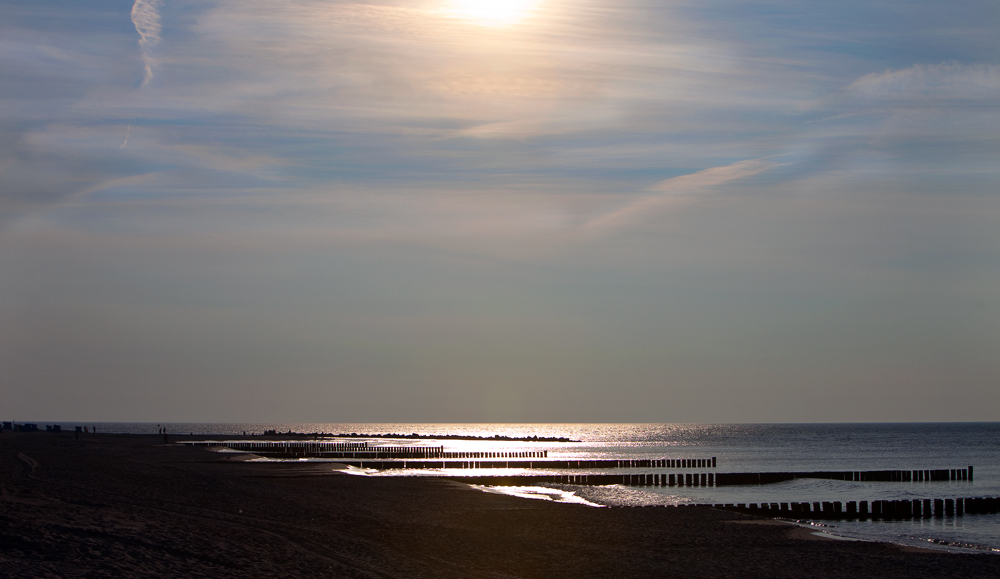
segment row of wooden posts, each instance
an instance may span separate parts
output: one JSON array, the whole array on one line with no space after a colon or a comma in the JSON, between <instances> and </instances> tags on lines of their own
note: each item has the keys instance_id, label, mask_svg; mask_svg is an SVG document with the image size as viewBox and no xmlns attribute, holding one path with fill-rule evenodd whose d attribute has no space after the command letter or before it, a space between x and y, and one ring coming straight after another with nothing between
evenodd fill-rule
<instances>
[{"instance_id":1,"label":"row of wooden posts","mask_svg":"<svg viewBox=\"0 0 1000 579\"><path fill-rule=\"evenodd\" d=\"M414 446L369 446L368 442L347 442L231 441L222 443L211 441L188 441L182 443L191 446L223 446L227 448L277 458L343 458L366 459L368 468L401 468L399 463L388 463L384 466L374 466L371 460L388 459L473 459L459 462L437 463L409 462L402 468L534 468L531 462L509 465L511 459L548 458L548 451L485 451L471 452L445 451L443 446L430 447ZM716 468L717 457L707 458L610 459L588 460L555 460L539 464L537 468ZM509 459L503 462L488 462L481 459Z\"/></svg>"},{"instance_id":2,"label":"row of wooden posts","mask_svg":"<svg viewBox=\"0 0 1000 579\"><path fill-rule=\"evenodd\" d=\"M611 485L638 486L714 486L716 474L708 473L664 474L651 475L643 474L590 474L501 476L497 475L458 477L453 478L465 483L489 486L529 486L548 483L599 486Z\"/></svg>"},{"instance_id":3,"label":"row of wooden posts","mask_svg":"<svg viewBox=\"0 0 1000 579\"><path fill-rule=\"evenodd\" d=\"M693 463L702 462L710 467L715 464L715 458L711 459L662 459L640 460L471 460L467 461L425 460L386 460L342 461L348 464L381 470L388 469L496 469L505 468L528 469L596 469L629 468L694 468Z\"/></svg>"},{"instance_id":4,"label":"row of wooden posts","mask_svg":"<svg viewBox=\"0 0 1000 579\"><path fill-rule=\"evenodd\" d=\"M705 486L760 485L803 478L858 481L896 481L900 472L928 472L949 473L950 478L945 478L943 474L938 478L924 478L923 481L971 480L972 466L967 469L954 469L935 471L867 471L776 473L664 473L638 474L604 474L481 476L459 477L455 479L472 484L495 486L529 486L535 484L552 483L586 485L661 486ZM379 468L367 462L356 464L364 468ZM437 466L427 466L419 468L444 468Z\"/></svg>"},{"instance_id":5,"label":"row of wooden posts","mask_svg":"<svg viewBox=\"0 0 1000 579\"><path fill-rule=\"evenodd\" d=\"M553 469L650 468L717 468L717 457L699 459L683 458L577 460L524 460L537 458L547 459L547 451L483 452L462 452L444 451L444 447L400 446L369 446L367 442L348 442L233 441L220 444L229 448L277 458L319 458L342 459L346 463L366 468L385 469L489 469L494 468ZM473 478L527 479L542 482L567 482L596 485L617 484L636 486L709 486L758 485L807 478L854 481L921 482L973 480L973 466L963 469L943 469L739 473L693 473L685 474L649 473L639 474L527 476L511 477L477 477ZM190 441L190 445L221 445L210 441Z\"/></svg>"},{"instance_id":6,"label":"row of wooden posts","mask_svg":"<svg viewBox=\"0 0 1000 579\"><path fill-rule=\"evenodd\" d=\"M852 520L880 519L887 520L952 517L967 514L997 514L1000 510L1000 496L978 498L890 500L835 502L799 502L779 503L703 505L756 515L793 518Z\"/></svg>"},{"instance_id":7,"label":"row of wooden posts","mask_svg":"<svg viewBox=\"0 0 1000 579\"><path fill-rule=\"evenodd\" d=\"M187 441L182 444L193 446L222 446L231 449L280 458L363 458L371 460L386 459L468 459L459 463L449 463L445 466L419 466L420 463L407 464L406 468L507 468L505 463L468 462L467 460L548 458L548 451L445 451L443 446L430 447L418 446L370 446L367 441L355 442L230 441L226 442L206 441ZM538 468L716 468L717 457L707 458L610 459L590 460L563 460L546 462ZM381 468L399 468L399 464L393 463ZM524 464L515 466L533 468Z\"/></svg>"},{"instance_id":8,"label":"row of wooden posts","mask_svg":"<svg viewBox=\"0 0 1000 579\"><path fill-rule=\"evenodd\" d=\"M300 442L278 441L250 442L229 442L223 443L194 441L182 443L194 446L224 446L230 449L251 452L313 453L330 452L343 452L348 451L357 452L370 451L373 447L369 447L367 442Z\"/></svg>"},{"instance_id":9,"label":"row of wooden posts","mask_svg":"<svg viewBox=\"0 0 1000 579\"><path fill-rule=\"evenodd\" d=\"M485 451L471 452L445 451L443 446L430 447L408 446L369 446L367 442L299 442L277 441L251 442L235 441L222 443L206 441L191 441L182 443L193 446L224 446L229 449L243 451L278 458L352 458L373 460L384 459L473 459L460 462L449 462L444 466L438 463L408 463L402 468L508 468L507 463L511 459L548 458L548 451ZM691 458L571 460L555 460L539 464L539 468L714 468L718 465L716 457L699 459ZM382 467L367 465L371 468L400 468L399 463L388 463ZM481 459L509 459L503 462L485 462ZM515 467L534 468L528 464L516 464Z\"/></svg>"},{"instance_id":10,"label":"row of wooden posts","mask_svg":"<svg viewBox=\"0 0 1000 579\"><path fill-rule=\"evenodd\" d=\"M787 481L802 478L870 482L926 482L949 481L972 481L974 472L973 465L963 469L935 469L860 471L829 471L795 472L739 473L721 473L716 476L716 486L765 484Z\"/></svg>"},{"instance_id":11,"label":"row of wooden posts","mask_svg":"<svg viewBox=\"0 0 1000 579\"><path fill-rule=\"evenodd\" d=\"M424 446L369 446L367 442L299 442L277 441L253 442L234 441L222 443L207 441L192 441L183 443L193 446L223 446L227 448L277 458L345 458L374 460L383 459L512 459L547 458L549 451L511 451L465 452L445 451L443 446L428 447ZM399 463L395 464L384 468L399 468Z\"/></svg>"},{"instance_id":12,"label":"row of wooden posts","mask_svg":"<svg viewBox=\"0 0 1000 579\"><path fill-rule=\"evenodd\" d=\"M468 461L447 461L439 459L450 458L507 459L503 461L493 461L494 468L500 468L512 459L520 460L521 464L530 464L524 459L545 459L548 451L493 452L457 453L442 452L439 447L432 448L426 447L371 447L365 450L344 452L326 451L310 452L297 449L258 449L251 452L258 455L273 458L317 458L336 459L362 459L367 467L384 469L407 468L445 468L444 464L453 465L447 468L472 468L464 465L473 464ZM353 461L345 460L345 464Z\"/></svg>"}]
</instances>

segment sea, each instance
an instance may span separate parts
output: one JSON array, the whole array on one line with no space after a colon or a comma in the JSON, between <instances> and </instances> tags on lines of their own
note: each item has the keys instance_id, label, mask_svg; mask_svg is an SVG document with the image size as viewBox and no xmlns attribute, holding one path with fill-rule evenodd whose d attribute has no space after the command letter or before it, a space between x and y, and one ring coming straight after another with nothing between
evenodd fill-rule
<instances>
[{"instance_id":1,"label":"sea","mask_svg":"<svg viewBox=\"0 0 1000 579\"><path fill-rule=\"evenodd\" d=\"M356 434L372 446L389 445L444 446L447 451L470 452L547 451L550 459L580 460L595 459L717 458L716 468L680 470L637 468L587 470L503 469L351 470L362 476L452 476L540 474L639 474L677 472L781 472L958 469L974 467L973 481L896 482L868 482L803 479L765 485L746 485L717 487L591 486L557 484L520 487L476 487L486 492L509 494L527 499L579 503L596 507L663 506L704 503L756 503L1000 497L1000 422L981 423L744 424L593 424L321 423L87 423L102 432L155 433L163 426L169 433L202 435L224 441L227 435L260 434L268 430L299 433ZM938 518L889 521L793 521L832 538L885 542L957 552L1000 554L1000 514L968 514ZM365 438L361 435L414 434L427 438L413 439ZM493 436L516 438L564 438L570 441L494 440ZM481 438L473 440L442 438L451 435Z\"/></svg>"}]
</instances>

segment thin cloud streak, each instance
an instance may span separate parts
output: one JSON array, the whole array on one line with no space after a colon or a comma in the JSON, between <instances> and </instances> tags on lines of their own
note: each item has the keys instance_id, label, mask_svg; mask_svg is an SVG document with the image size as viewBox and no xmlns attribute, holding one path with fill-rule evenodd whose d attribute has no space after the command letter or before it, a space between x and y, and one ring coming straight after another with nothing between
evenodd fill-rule
<instances>
[{"instance_id":1,"label":"thin cloud streak","mask_svg":"<svg viewBox=\"0 0 1000 579\"><path fill-rule=\"evenodd\" d=\"M159 8L160 0L136 0L131 11L131 20L140 37L138 44L141 52L144 65L144 76L141 86L146 86L153 77L153 69L157 64L150 52L160 41L160 34L161 30Z\"/></svg>"},{"instance_id":2,"label":"thin cloud streak","mask_svg":"<svg viewBox=\"0 0 1000 579\"><path fill-rule=\"evenodd\" d=\"M1000 99L1000 66L981 63L964 65L956 62L946 62L933 65L915 65L908 68L867 74L852 83L844 90L865 97L892 100L918 100L938 98L958 99ZM999 101L993 100L992 104L996 105Z\"/></svg>"},{"instance_id":3,"label":"thin cloud streak","mask_svg":"<svg viewBox=\"0 0 1000 579\"><path fill-rule=\"evenodd\" d=\"M658 194L644 197L620 209L591 221L584 226L584 230L595 231L605 231L625 227L666 208L689 206L699 197L710 193L713 187L753 176L777 167L778 163L763 158L740 161L729 165L706 169L690 174L676 177L662 181L647 189Z\"/></svg>"}]
</instances>

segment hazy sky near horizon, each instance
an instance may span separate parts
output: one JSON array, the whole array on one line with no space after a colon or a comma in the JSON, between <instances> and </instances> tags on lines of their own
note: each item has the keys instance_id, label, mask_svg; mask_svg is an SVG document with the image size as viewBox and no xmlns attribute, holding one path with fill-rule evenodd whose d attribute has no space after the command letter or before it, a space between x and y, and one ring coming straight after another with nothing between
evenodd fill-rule
<instances>
[{"instance_id":1,"label":"hazy sky near horizon","mask_svg":"<svg viewBox=\"0 0 1000 579\"><path fill-rule=\"evenodd\" d=\"M0 0L0 413L6 419L177 421L334 421L743 422L1000 420L1000 2L865 1L439 0L91 0Z\"/></svg>"}]
</instances>

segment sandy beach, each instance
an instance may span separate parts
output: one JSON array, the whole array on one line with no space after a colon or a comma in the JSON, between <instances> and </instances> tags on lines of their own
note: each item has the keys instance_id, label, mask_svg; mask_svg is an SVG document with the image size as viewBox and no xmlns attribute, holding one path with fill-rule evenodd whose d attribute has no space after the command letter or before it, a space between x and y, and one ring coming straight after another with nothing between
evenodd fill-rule
<instances>
[{"instance_id":1,"label":"sandy beach","mask_svg":"<svg viewBox=\"0 0 1000 579\"><path fill-rule=\"evenodd\" d=\"M0 577L656 577L676 575L686 577L1000 577L1000 556L907 550L887 544L826 540L786 524L746 524L760 519L706 508L596 508L483 493L453 482L424 478L376 478L344 475L327 464L269 464L240 462L234 455L164 443L158 436L88 434L2 433L0 440Z\"/></svg>"}]
</instances>

